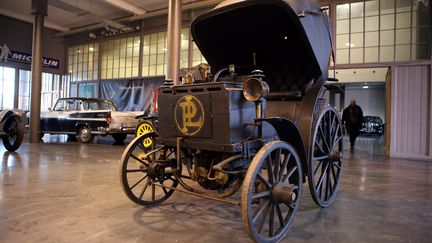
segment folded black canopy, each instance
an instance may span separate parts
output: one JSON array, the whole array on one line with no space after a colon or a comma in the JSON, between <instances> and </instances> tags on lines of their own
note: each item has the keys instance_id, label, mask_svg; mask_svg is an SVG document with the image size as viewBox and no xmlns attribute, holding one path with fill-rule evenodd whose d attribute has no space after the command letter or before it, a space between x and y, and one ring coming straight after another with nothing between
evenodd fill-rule
<instances>
[{"instance_id":1,"label":"folded black canopy","mask_svg":"<svg viewBox=\"0 0 432 243\"><path fill-rule=\"evenodd\" d=\"M272 79L280 81L295 83L299 87L311 81L325 81L327 77L328 66L331 49L331 35L329 22L326 14L321 12L319 2L315 0L230 0L223 2L210 11L199 16L192 22L191 30L194 41L212 68L212 73L231 64L237 65L253 65L255 54L257 67L264 70L271 84Z\"/></svg>"}]
</instances>

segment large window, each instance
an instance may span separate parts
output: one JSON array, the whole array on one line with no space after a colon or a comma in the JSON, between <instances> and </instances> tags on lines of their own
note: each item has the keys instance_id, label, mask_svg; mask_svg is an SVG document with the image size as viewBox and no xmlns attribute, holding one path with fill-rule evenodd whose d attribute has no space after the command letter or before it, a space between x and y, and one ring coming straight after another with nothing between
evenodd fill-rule
<instances>
[{"instance_id":1,"label":"large window","mask_svg":"<svg viewBox=\"0 0 432 243\"><path fill-rule=\"evenodd\" d=\"M207 63L207 62L200 51L195 43L193 43L193 47L192 60L192 66L194 66L198 65L202 63Z\"/></svg>"},{"instance_id":2,"label":"large window","mask_svg":"<svg viewBox=\"0 0 432 243\"><path fill-rule=\"evenodd\" d=\"M58 98L69 97L70 87L70 75L62 75L64 76L48 73L42 73L41 96L41 111L45 111L49 108L53 106ZM31 102L31 71L27 70L19 70L19 81L18 104L18 108L24 110L29 111Z\"/></svg>"},{"instance_id":3,"label":"large window","mask_svg":"<svg viewBox=\"0 0 432 243\"><path fill-rule=\"evenodd\" d=\"M19 70L19 85L18 104L18 108L27 111L31 110L30 109L30 94L31 86L30 88L31 80L31 71L25 70Z\"/></svg>"},{"instance_id":4,"label":"large window","mask_svg":"<svg viewBox=\"0 0 432 243\"><path fill-rule=\"evenodd\" d=\"M0 109L10 109L14 108L15 86L15 68L0 67Z\"/></svg>"},{"instance_id":5,"label":"large window","mask_svg":"<svg viewBox=\"0 0 432 243\"><path fill-rule=\"evenodd\" d=\"M369 63L382 62L405 61L428 58L430 54L430 25L428 21L430 17L430 12L428 11L429 1L405 0L372 0L374 1L357 2L337 5L336 10L336 61L338 64L357 63Z\"/></svg>"},{"instance_id":6,"label":"large window","mask_svg":"<svg viewBox=\"0 0 432 243\"><path fill-rule=\"evenodd\" d=\"M167 32L160 32L144 36L143 51L143 57L142 76L160 76L165 75L166 68L167 62ZM181 68L188 67L189 31L186 27L182 29L181 40L180 67Z\"/></svg>"},{"instance_id":7,"label":"large window","mask_svg":"<svg viewBox=\"0 0 432 243\"><path fill-rule=\"evenodd\" d=\"M138 77L139 58L140 38L138 35L133 37L129 37L113 40L106 41L101 44L102 59L101 62L101 79L112 79L123 78Z\"/></svg>"},{"instance_id":8,"label":"large window","mask_svg":"<svg viewBox=\"0 0 432 243\"><path fill-rule=\"evenodd\" d=\"M71 75L72 81L95 80L97 79L98 71L98 66L99 44L97 43L82 45L68 48L68 71Z\"/></svg>"}]
</instances>

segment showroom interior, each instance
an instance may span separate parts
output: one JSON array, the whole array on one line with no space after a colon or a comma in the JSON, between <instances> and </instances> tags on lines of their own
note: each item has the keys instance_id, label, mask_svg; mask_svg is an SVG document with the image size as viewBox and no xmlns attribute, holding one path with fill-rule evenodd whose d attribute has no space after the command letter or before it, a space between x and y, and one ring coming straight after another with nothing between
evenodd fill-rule
<instances>
[{"instance_id":1,"label":"showroom interior","mask_svg":"<svg viewBox=\"0 0 432 243\"><path fill-rule=\"evenodd\" d=\"M0 242L248 242L261 240L246 230L243 206L224 204L222 200L214 200L190 193L176 192L160 204L148 206L137 205L122 189L121 161L136 139L134 134L129 134L124 142L113 142L110 136L97 136L89 143L82 143L73 136L46 132L41 139L39 135L40 115L52 112L58 99L74 97L99 98L112 101L119 111L140 113L153 117L159 89L171 81L176 85L187 85L187 76L207 63L204 45L194 41L193 22L210 11L222 2L221 8L244 1L198 0L0 0L0 110L19 109L25 132L21 147L12 152L0 146L2 157L0 168ZM362 109L364 117L378 117L382 122L382 132L363 132L357 139L354 151L349 149L349 135L344 135L340 156L343 166L338 193L331 205L316 205L308 189L310 182L304 177L300 206L286 236L270 241L293 242L429 242L432 237L432 125L432 91L431 0L324 0L319 2L328 22L331 51L325 76L329 76L329 90L322 95L326 106L331 107L340 117L353 98ZM283 0L245 1L260 4L315 6L318 2L303 0L287 1ZM295 13L300 22L318 13L306 11ZM260 101L250 102L253 114L259 118ZM231 198L242 201L243 192L241 187ZM219 33L221 42L230 38L228 33ZM39 63L32 62L32 56L43 60ZM208 71L214 75L217 71L206 66ZM276 206L269 215L277 214ZM256 28L256 36L263 30ZM272 42L265 47L272 50ZM233 108L226 115L238 111Z\"/></svg>"}]
</instances>

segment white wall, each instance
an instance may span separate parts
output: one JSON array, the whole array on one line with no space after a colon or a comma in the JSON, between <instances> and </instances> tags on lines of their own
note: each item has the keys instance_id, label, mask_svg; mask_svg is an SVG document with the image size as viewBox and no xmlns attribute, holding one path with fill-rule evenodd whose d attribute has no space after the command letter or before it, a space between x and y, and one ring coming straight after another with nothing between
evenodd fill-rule
<instances>
[{"instance_id":1,"label":"white wall","mask_svg":"<svg viewBox=\"0 0 432 243\"><path fill-rule=\"evenodd\" d=\"M432 160L432 127L431 123L432 115L432 110L430 65L423 65L421 66L398 66L392 67L391 98L391 122L390 157L396 157Z\"/></svg>"}]
</instances>

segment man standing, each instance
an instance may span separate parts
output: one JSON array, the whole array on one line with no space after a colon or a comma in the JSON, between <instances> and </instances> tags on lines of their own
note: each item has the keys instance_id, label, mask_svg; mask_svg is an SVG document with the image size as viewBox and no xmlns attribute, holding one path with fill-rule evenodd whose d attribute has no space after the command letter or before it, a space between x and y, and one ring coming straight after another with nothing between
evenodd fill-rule
<instances>
[{"instance_id":1,"label":"man standing","mask_svg":"<svg viewBox=\"0 0 432 243\"><path fill-rule=\"evenodd\" d=\"M351 99L350 104L348 107L343 110L342 121L342 123L345 127L350 136L350 150L353 151L355 142L356 139L359 134L359 130L361 129L363 120L363 114L362 110L360 106L356 105L356 101L355 99Z\"/></svg>"}]
</instances>

